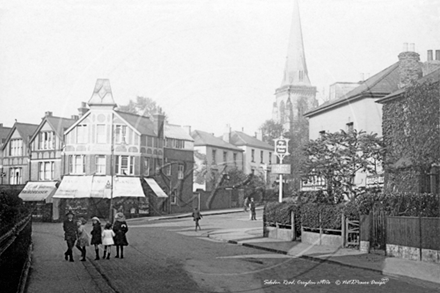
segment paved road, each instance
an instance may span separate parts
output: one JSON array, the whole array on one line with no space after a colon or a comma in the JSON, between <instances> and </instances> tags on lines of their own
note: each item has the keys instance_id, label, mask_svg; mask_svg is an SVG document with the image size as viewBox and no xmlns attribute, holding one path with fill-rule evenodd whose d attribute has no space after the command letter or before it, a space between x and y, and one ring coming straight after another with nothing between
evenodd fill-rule
<instances>
[{"instance_id":1,"label":"paved road","mask_svg":"<svg viewBox=\"0 0 440 293\"><path fill-rule=\"evenodd\" d=\"M247 227L252 228L262 227L261 221L250 222L247 215L243 213L205 217L201 221L202 231L195 232L193 227L194 223L191 219L181 219L151 222L140 220L129 223L128 239L130 244L126 249L125 259L115 259L113 250L111 259L94 261L90 248L88 261L83 263L85 270L77 274L93 274L96 285L96 292L271 292L427 292L438 292L422 283L418 284L410 283L400 279L386 278L376 272L350 268L334 264L315 262L267 252L247 247L216 241L207 237L207 231L214 231L218 229ZM37 237L42 233L49 233L34 229ZM60 258L64 250L60 250ZM336 284L339 279L341 285ZM57 292L49 290L45 292Z\"/></svg>"}]
</instances>

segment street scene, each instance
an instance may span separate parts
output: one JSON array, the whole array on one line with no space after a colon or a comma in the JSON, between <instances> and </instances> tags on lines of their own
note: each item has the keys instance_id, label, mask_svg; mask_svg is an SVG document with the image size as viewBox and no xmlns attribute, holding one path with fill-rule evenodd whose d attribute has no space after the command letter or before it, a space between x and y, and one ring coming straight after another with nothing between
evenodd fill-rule
<instances>
[{"instance_id":1,"label":"street scene","mask_svg":"<svg viewBox=\"0 0 440 293\"><path fill-rule=\"evenodd\" d=\"M440 11L436 0L278 0L181 0L83 1L19 0L0 6L0 213L0 293L81 292L434 292L440 291L440 41Z\"/></svg>"},{"instance_id":2,"label":"street scene","mask_svg":"<svg viewBox=\"0 0 440 293\"><path fill-rule=\"evenodd\" d=\"M74 264L64 260L61 253L66 249L62 238L63 232L60 224L48 223L34 223L34 258L28 292L205 292L406 292L438 292L438 284L426 282L404 276L390 276L371 269L367 270L356 266L356 262L349 266L337 263L299 257L300 251L295 255L277 253L259 248L231 243L227 240L247 241L253 239L265 247L261 233L261 209L257 213L257 221L250 221L247 213L240 211L222 214L204 216L200 223L202 230L194 232L194 221L189 217L158 220L140 219L128 221L129 229L127 236L129 243L125 251L124 259L115 258L114 246L110 259L94 260L93 249L88 248L87 262L80 262L80 251L74 250ZM266 242L267 247L282 249L286 242L273 242Z\"/></svg>"}]
</instances>

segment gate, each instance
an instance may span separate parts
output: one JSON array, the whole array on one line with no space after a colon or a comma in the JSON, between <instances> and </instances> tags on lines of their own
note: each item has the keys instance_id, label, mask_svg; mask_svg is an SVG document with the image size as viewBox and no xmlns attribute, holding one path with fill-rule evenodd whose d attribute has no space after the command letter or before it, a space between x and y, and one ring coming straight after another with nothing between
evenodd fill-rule
<instances>
[{"instance_id":1,"label":"gate","mask_svg":"<svg viewBox=\"0 0 440 293\"><path fill-rule=\"evenodd\" d=\"M345 245L348 246L359 246L359 239L360 241L359 234L359 220L351 220L347 218L346 217L345 225L346 223L345 234Z\"/></svg>"},{"instance_id":2,"label":"gate","mask_svg":"<svg viewBox=\"0 0 440 293\"><path fill-rule=\"evenodd\" d=\"M386 215L382 205L378 204L373 205L372 214L371 237L371 249L376 250L386 250Z\"/></svg>"}]
</instances>

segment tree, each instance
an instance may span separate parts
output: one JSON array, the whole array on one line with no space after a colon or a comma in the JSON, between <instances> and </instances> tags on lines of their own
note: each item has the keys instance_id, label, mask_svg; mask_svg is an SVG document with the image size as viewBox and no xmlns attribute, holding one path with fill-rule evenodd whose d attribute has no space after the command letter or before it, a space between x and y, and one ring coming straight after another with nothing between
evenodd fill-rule
<instances>
[{"instance_id":1,"label":"tree","mask_svg":"<svg viewBox=\"0 0 440 293\"><path fill-rule=\"evenodd\" d=\"M278 138L279 137L284 133L283 126L283 125L271 119L266 121L261 125L260 129L262 132L262 137L263 141L272 145L274 145L274 139Z\"/></svg>"},{"instance_id":2,"label":"tree","mask_svg":"<svg viewBox=\"0 0 440 293\"><path fill-rule=\"evenodd\" d=\"M311 140L305 147L304 151L306 159L302 167L303 177L310 180L315 177L325 178L327 185L327 194L329 198L339 202L343 201L345 197L350 199L356 197L357 193L355 189L354 180L356 173L360 171L367 172L370 174L377 174L377 164L382 161L383 149L383 144L381 139L375 134L367 134L366 132L353 130L349 133L342 131L334 133L323 133L321 137L315 140Z\"/></svg>"},{"instance_id":3,"label":"tree","mask_svg":"<svg viewBox=\"0 0 440 293\"><path fill-rule=\"evenodd\" d=\"M166 113L162 110L162 109L153 99L146 97L137 96L136 101L130 100L128 104L127 105L119 106L119 110L144 116L150 116L154 114L160 114L165 115L166 119L167 117Z\"/></svg>"}]
</instances>

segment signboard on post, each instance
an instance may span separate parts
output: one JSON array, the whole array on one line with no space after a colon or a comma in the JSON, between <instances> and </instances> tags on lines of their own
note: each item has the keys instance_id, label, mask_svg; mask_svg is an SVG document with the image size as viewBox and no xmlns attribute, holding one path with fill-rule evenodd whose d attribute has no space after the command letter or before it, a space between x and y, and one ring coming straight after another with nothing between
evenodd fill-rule
<instances>
[{"instance_id":1,"label":"signboard on post","mask_svg":"<svg viewBox=\"0 0 440 293\"><path fill-rule=\"evenodd\" d=\"M280 171L281 172L276 172L272 170L273 173L278 173L279 175L279 182L283 182L282 178L283 174L290 174L290 165L288 165L289 167L289 171L288 173L282 172L281 171L287 171L287 167L280 167L283 166L287 166L282 164L283 158L288 155L289 155L288 149L288 145L289 139L287 139L282 136L279 138L274 140L274 145L275 143L274 150L275 154L278 156L279 160L280 160L279 165L272 165L273 167L276 166L280 166L278 171ZM280 184L279 195L279 202L282 202L282 192L283 184ZM284 170L282 169L285 168Z\"/></svg>"},{"instance_id":2,"label":"signboard on post","mask_svg":"<svg viewBox=\"0 0 440 293\"><path fill-rule=\"evenodd\" d=\"M291 174L291 165L287 164L278 164L276 165L271 165L272 173L277 174Z\"/></svg>"}]
</instances>

